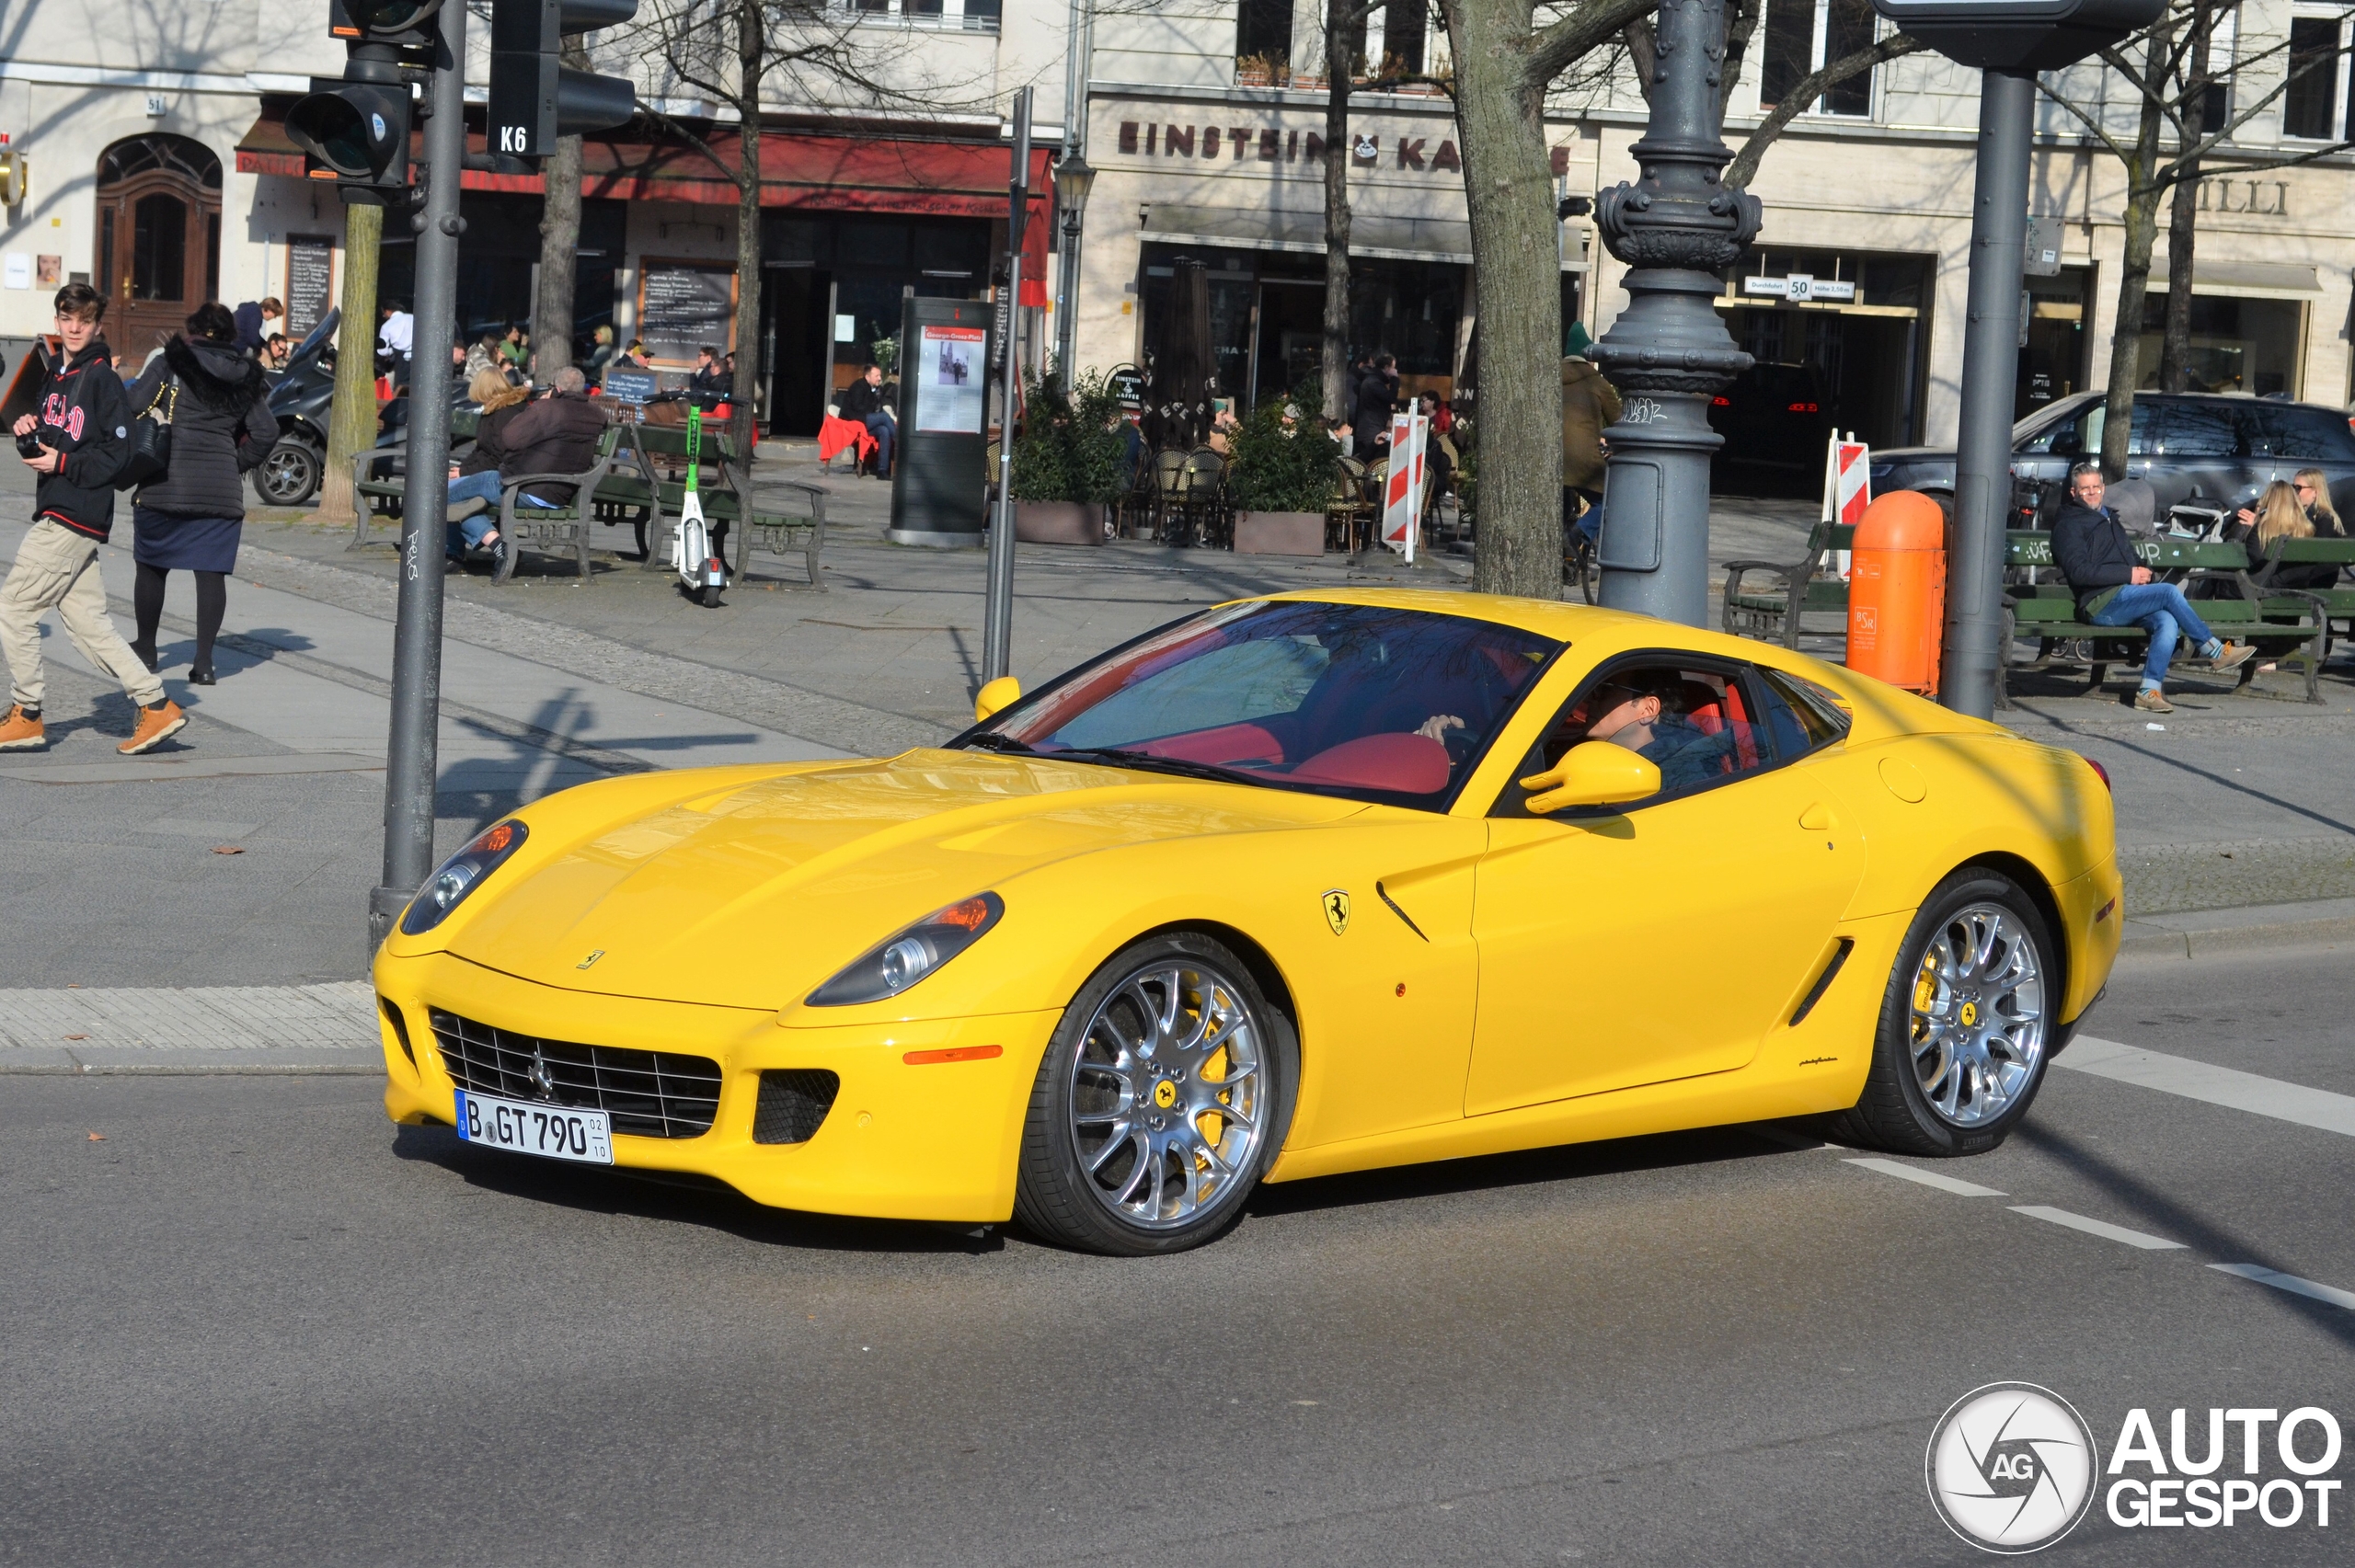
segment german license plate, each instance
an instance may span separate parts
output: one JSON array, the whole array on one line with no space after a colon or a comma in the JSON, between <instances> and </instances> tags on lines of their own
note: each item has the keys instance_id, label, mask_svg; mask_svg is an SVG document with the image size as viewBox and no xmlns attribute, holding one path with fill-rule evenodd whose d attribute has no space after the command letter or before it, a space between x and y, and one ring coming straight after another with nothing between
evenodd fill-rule
<instances>
[{"instance_id":1,"label":"german license plate","mask_svg":"<svg viewBox=\"0 0 2355 1568\"><path fill-rule=\"evenodd\" d=\"M489 1147L572 1162L612 1165L609 1116L603 1112L512 1101L458 1090L456 1093L456 1126L460 1139Z\"/></svg>"}]
</instances>

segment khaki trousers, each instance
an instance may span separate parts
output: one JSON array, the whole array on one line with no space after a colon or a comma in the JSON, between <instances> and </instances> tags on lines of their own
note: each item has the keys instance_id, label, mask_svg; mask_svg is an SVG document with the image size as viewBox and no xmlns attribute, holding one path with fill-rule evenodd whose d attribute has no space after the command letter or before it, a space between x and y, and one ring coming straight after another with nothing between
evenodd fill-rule
<instances>
[{"instance_id":1,"label":"khaki trousers","mask_svg":"<svg viewBox=\"0 0 2355 1568\"><path fill-rule=\"evenodd\" d=\"M40 620L49 610L56 609L66 634L86 659L119 681L134 702L145 707L164 700L163 681L137 659L110 620L98 564L97 542L46 518L35 523L25 536L0 592L0 649L9 666L14 701L28 708L40 705L44 690Z\"/></svg>"}]
</instances>

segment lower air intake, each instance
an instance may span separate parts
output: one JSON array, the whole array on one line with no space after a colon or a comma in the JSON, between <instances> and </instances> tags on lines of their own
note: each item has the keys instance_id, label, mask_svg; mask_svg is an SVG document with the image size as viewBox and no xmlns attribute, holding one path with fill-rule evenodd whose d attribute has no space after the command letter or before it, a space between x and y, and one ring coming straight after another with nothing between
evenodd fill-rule
<instances>
[{"instance_id":1,"label":"lower air intake","mask_svg":"<svg viewBox=\"0 0 2355 1568\"><path fill-rule=\"evenodd\" d=\"M758 1144L793 1144L805 1142L814 1135L831 1110L839 1090L839 1075L827 1070L768 1070L761 1072L752 1139Z\"/></svg>"}]
</instances>

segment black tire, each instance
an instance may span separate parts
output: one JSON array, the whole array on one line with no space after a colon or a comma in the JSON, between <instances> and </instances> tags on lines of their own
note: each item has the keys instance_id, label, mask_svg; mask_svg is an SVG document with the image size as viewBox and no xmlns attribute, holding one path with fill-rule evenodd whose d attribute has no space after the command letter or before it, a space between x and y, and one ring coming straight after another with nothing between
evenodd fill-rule
<instances>
[{"instance_id":1,"label":"black tire","mask_svg":"<svg viewBox=\"0 0 2355 1568\"><path fill-rule=\"evenodd\" d=\"M323 455L308 442L287 437L278 441L253 473L254 490L265 504L275 506L296 506L309 501L318 491L323 471Z\"/></svg>"},{"instance_id":2,"label":"black tire","mask_svg":"<svg viewBox=\"0 0 2355 1568\"><path fill-rule=\"evenodd\" d=\"M1297 1081L1299 1047L1290 1019L1269 1002L1248 969L1227 947L1204 934L1179 933L1134 942L1100 967L1074 995L1049 1043L1030 1099L1017 1175L1016 1216L1030 1232L1053 1243L1104 1255L1140 1256L1180 1252L1209 1242L1236 1222L1249 1196L1283 1145ZM1211 1079L1181 1066L1189 1053L1171 1040L1166 1059L1125 1047L1145 1044L1144 1010L1174 989L1186 1002L1177 1011L1181 1029L1218 1007L1243 1018L1223 1033L1240 1046L1217 1047L1198 1064L1219 1060L1233 1076ZM1212 1136L1235 1162L1231 1174L1200 1186L1211 1168L1199 1155L1175 1150L1188 1130L1206 1150ZM1216 1104L1239 1104L1248 1099L1257 1126L1220 1116ZM1091 1150L1081 1147L1091 1124L1108 1129ZM1134 1089L1140 1076L1154 1082L1149 1106ZM1155 1135L1168 1134L1169 1147L1155 1148Z\"/></svg>"},{"instance_id":3,"label":"black tire","mask_svg":"<svg viewBox=\"0 0 2355 1568\"><path fill-rule=\"evenodd\" d=\"M1918 1156L1948 1157L1983 1152L1999 1146L2029 1110L2062 1035L2056 1015L2062 1001L2051 936L2038 904L2006 876L1980 865L1949 874L1924 901L1909 929L1884 992L1866 1086L1856 1105L1830 1118L1827 1130L1839 1141ZM1961 976L1942 990L1938 978L1959 944L1990 953L2002 978L1989 986ZM1977 1031L1982 1020L2005 1020L2005 1028ZM2021 984L2023 956L2034 983ZM1926 1001L1937 1016L1916 1011ZM1959 1051L1945 1043L1961 1036Z\"/></svg>"},{"instance_id":4,"label":"black tire","mask_svg":"<svg viewBox=\"0 0 2355 1568\"><path fill-rule=\"evenodd\" d=\"M716 609L721 606L722 587L715 583L706 583L699 589L698 597L700 604L706 609Z\"/></svg>"}]
</instances>

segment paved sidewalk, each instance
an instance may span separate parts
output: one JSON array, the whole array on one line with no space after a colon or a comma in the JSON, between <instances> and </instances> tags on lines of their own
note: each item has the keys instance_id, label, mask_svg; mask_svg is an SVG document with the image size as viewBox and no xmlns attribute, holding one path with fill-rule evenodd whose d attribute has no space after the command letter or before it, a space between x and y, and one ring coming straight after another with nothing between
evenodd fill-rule
<instances>
[{"instance_id":1,"label":"paved sidewalk","mask_svg":"<svg viewBox=\"0 0 2355 1568\"><path fill-rule=\"evenodd\" d=\"M215 987L172 989L0 989L0 1073L236 1072L240 1073L372 1073L381 1070L373 990L364 979L292 987Z\"/></svg>"}]
</instances>

